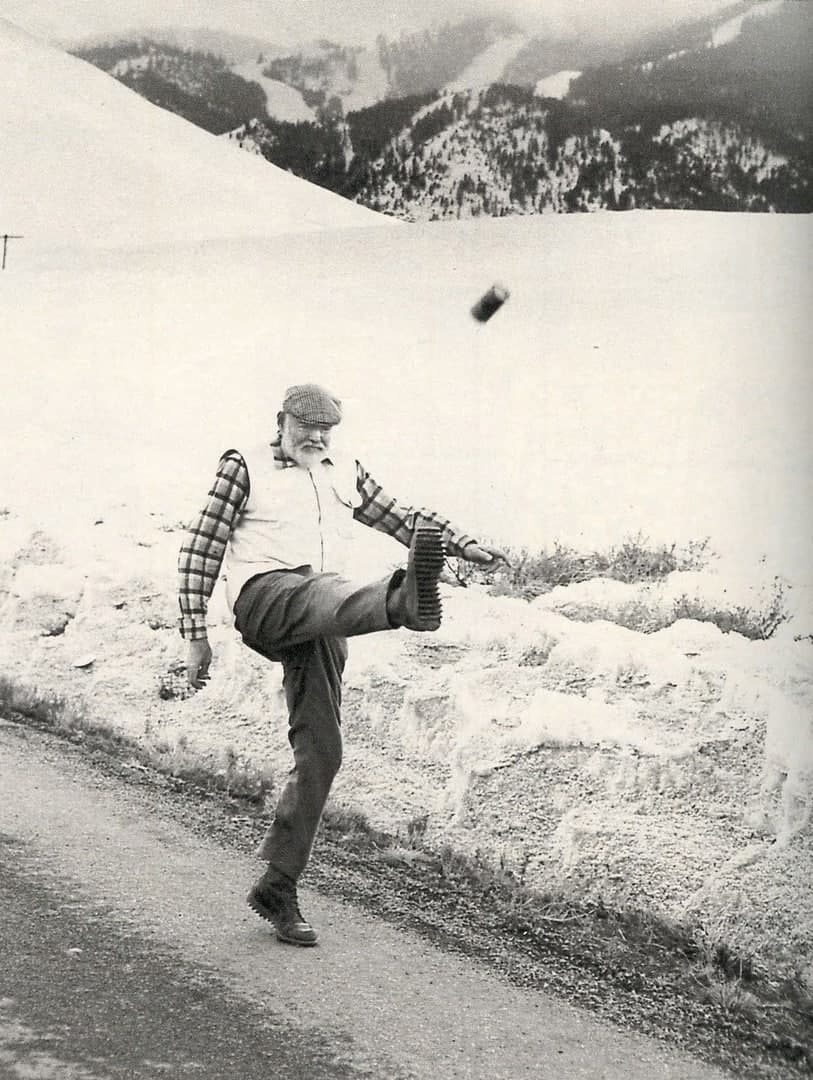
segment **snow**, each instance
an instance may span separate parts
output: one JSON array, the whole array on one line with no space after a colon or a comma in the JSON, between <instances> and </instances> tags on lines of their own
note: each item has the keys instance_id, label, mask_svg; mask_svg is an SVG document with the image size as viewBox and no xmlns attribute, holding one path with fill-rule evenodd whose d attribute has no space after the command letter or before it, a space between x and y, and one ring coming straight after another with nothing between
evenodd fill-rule
<instances>
[{"instance_id":1,"label":"snow","mask_svg":"<svg viewBox=\"0 0 813 1080\"><path fill-rule=\"evenodd\" d=\"M343 107L345 114L368 107L385 99L390 89L387 73L382 66L377 48L366 48L355 54L356 70L356 80L342 91Z\"/></svg>"},{"instance_id":2,"label":"snow","mask_svg":"<svg viewBox=\"0 0 813 1080\"><path fill-rule=\"evenodd\" d=\"M745 12L729 19L715 28L709 43L709 47L716 48L729 44L740 36L744 23L749 19L769 16L782 9L787 0L762 0L762 2L754 4Z\"/></svg>"},{"instance_id":3,"label":"snow","mask_svg":"<svg viewBox=\"0 0 813 1080\"><path fill-rule=\"evenodd\" d=\"M203 241L240 236L271 236L282 231L320 229L326 226L372 224L384 219L313 185L306 185L262 160L235 154L221 140L156 107L91 65L40 43L0 19L0 60L4 73L3 104L3 147L14 147L14 173L4 168L0 191L5 231L23 234L28 252L45 247L140 245L145 243L186 242L191 235Z\"/></svg>"},{"instance_id":4,"label":"snow","mask_svg":"<svg viewBox=\"0 0 813 1080\"><path fill-rule=\"evenodd\" d=\"M657 142L684 147L693 154L714 161L725 160L749 173L759 182L769 179L777 170L789 164L788 158L772 150L766 149L760 141L731 128L694 117L662 126L656 138Z\"/></svg>"},{"instance_id":5,"label":"snow","mask_svg":"<svg viewBox=\"0 0 813 1080\"><path fill-rule=\"evenodd\" d=\"M477 55L464 71L455 79L449 82L444 89L448 91L457 91L485 87L497 82L502 82L506 67L529 42L527 35L515 34L497 40L490 46Z\"/></svg>"},{"instance_id":6,"label":"snow","mask_svg":"<svg viewBox=\"0 0 813 1080\"><path fill-rule=\"evenodd\" d=\"M483 851L525 871L527 882L710 921L730 919L738 941L758 954L813 959L813 900L810 895L813 719L810 391L808 292L811 222L805 217L659 213L579 215L402 227L310 187L147 105L109 78L2 25L4 152L13 165L0 173L3 228L24 233L2 274L0 432L5 482L0 500L0 674L60 696L137 738L188 739L191 748L235 750L283 775L290 766L279 670L249 653L213 614L214 676L203 694L183 696L173 568L184 524L203 501L219 452L269 433L284 386L300 378L323 380L345 399L346 421L336 434L393 494L438 509L482 537L531 548L560 539L588 552L642 532L656 544L709 539L718 556L707 568L636 586L602 580L556 589L530 603L444 586L444 624L436 635L380 634L352 643L345 698L346 757L334 797L396 831L428 813L428 840ZM781 579L791 617L770 640L752 640L676 613L676 603L768 614ZM354 572L371 577L402 561L403 548L359 528ZM487 325L475 324L468 309L493 281L505 281L512 298ZM631 612L652 619L652 634L620 625Z\"/></svg>"},{"instance_id":7,"label":"snow","mask_svg":"<svg viewBox=\"0 0 813 1080\"><path fill-rule=\"evenodd\" d=\"M573 70L564 70L540 79L535 86L535 94L542 97L564 99L569 92L571 84L575 79L579 78L582 72Z\"/></svg>"},{"instance_id":8,"label":"snow","mask_svg":"<svg viewBox=\"0 0 813 1080\"><path fill-rule=\"evenodd\" d=\"M232 65L233 72L247 81L258 83L262 88L266 96L266 108L268 115L278 120L292 123L303 122L314 122L316 113L306 104L299 90L278 80L270 79L262 74L263 64L249 61L244 63Z\"/></svg>"}]
</instances>

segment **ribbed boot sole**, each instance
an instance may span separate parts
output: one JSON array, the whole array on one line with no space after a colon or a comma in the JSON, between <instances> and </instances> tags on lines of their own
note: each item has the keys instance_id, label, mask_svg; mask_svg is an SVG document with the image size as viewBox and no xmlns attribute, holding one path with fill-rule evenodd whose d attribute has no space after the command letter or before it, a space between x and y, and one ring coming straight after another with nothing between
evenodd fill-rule
<instances>
[{"instance_id":1,"label":"ribbed boot sole","mask_svg":"<svg viewBox=\"0 0 813 1080\"><path fill-rule=\"evenodd\" d=\"M420 624L426 624L433 629L441 623L442 607L438 586L438 581L444 565L444 550L441 530L435 525L424 525L417 528L414 551L414 566L417 589L417 616Z\"/></svg>"}]
</instances>

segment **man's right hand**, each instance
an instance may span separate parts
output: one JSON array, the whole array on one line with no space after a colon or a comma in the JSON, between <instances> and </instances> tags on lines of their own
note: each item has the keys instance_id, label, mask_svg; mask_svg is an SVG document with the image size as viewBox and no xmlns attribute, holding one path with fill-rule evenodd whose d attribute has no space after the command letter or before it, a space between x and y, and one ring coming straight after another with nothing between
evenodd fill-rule
<instances>
[{"instance_id":1,"label":"man's right hand","mask_svg":"<svg viewBox=\"0 0 813 1080\"><path fill-rule=\"evenodd\" d=\"M189 685L195 689L201 689L209 679L209 667L212 657L212 651L207 639L201 639L188 642L187 665L187 673Z\"/></svg>"}]
</instances>

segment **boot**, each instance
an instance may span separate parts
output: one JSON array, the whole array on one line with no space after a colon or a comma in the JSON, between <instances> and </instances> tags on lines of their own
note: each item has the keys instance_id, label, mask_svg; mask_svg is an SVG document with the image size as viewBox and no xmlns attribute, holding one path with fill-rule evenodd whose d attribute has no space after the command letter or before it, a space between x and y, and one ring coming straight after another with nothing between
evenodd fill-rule
<instances>
[{"instance_id":1,"label":"boot","mask_svg":"<svg viewBox=\"0 0 813 1080\"><path fill-rule=\"evenodd\" d=\"M403 627L415 631L434 631L440 627L442 608L438 587L438 582L444 560L444 551L441 528L433 524L423 524L415 529L410 547L406 572L400 571L393 577L387 601L387 613L393 627Z\"/></svg>"},{"instance_id":2,"label":"boot","mask_svg":"<svg viewBox=\"0 0 813 1080\"><path fill-rule=\"evenodd\" d=\"M250 890L247 899L249 906L262 918L274 925L277 937L280 941L300 946L312 946L317 943L318 935L314 928L304 918L299 907L295 881L270 868Z\"/></svg>"}]
</instances>

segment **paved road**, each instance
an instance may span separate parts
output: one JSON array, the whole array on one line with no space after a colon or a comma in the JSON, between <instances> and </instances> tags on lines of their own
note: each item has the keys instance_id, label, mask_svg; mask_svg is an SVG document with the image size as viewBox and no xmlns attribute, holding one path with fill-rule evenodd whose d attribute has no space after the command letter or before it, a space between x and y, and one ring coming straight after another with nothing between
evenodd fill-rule
<instances>
[{"instance_id":1,"label":"paved road","mask_svg":"<svg viewBox=\"0 0 813 1080\"><path fill-rule=\"evenodd\" d=\"M481 965L449 955L350 906L303 891L303 906L322 932L318 949L300 950L281 945L245 905L244 896L259 867L248 853L231 851L184 826L154 791L133 787L97 772L72 748L27 729L0 724L0 1078L36 1080L108 1080L194 1077L198 1080L269 1080L372 1077L393 1080L403 1078L517 1080L721 1080L723 1074L647 1039L620 1031L560 1002L508 985Z\"/></svg>"}]
</instances>

